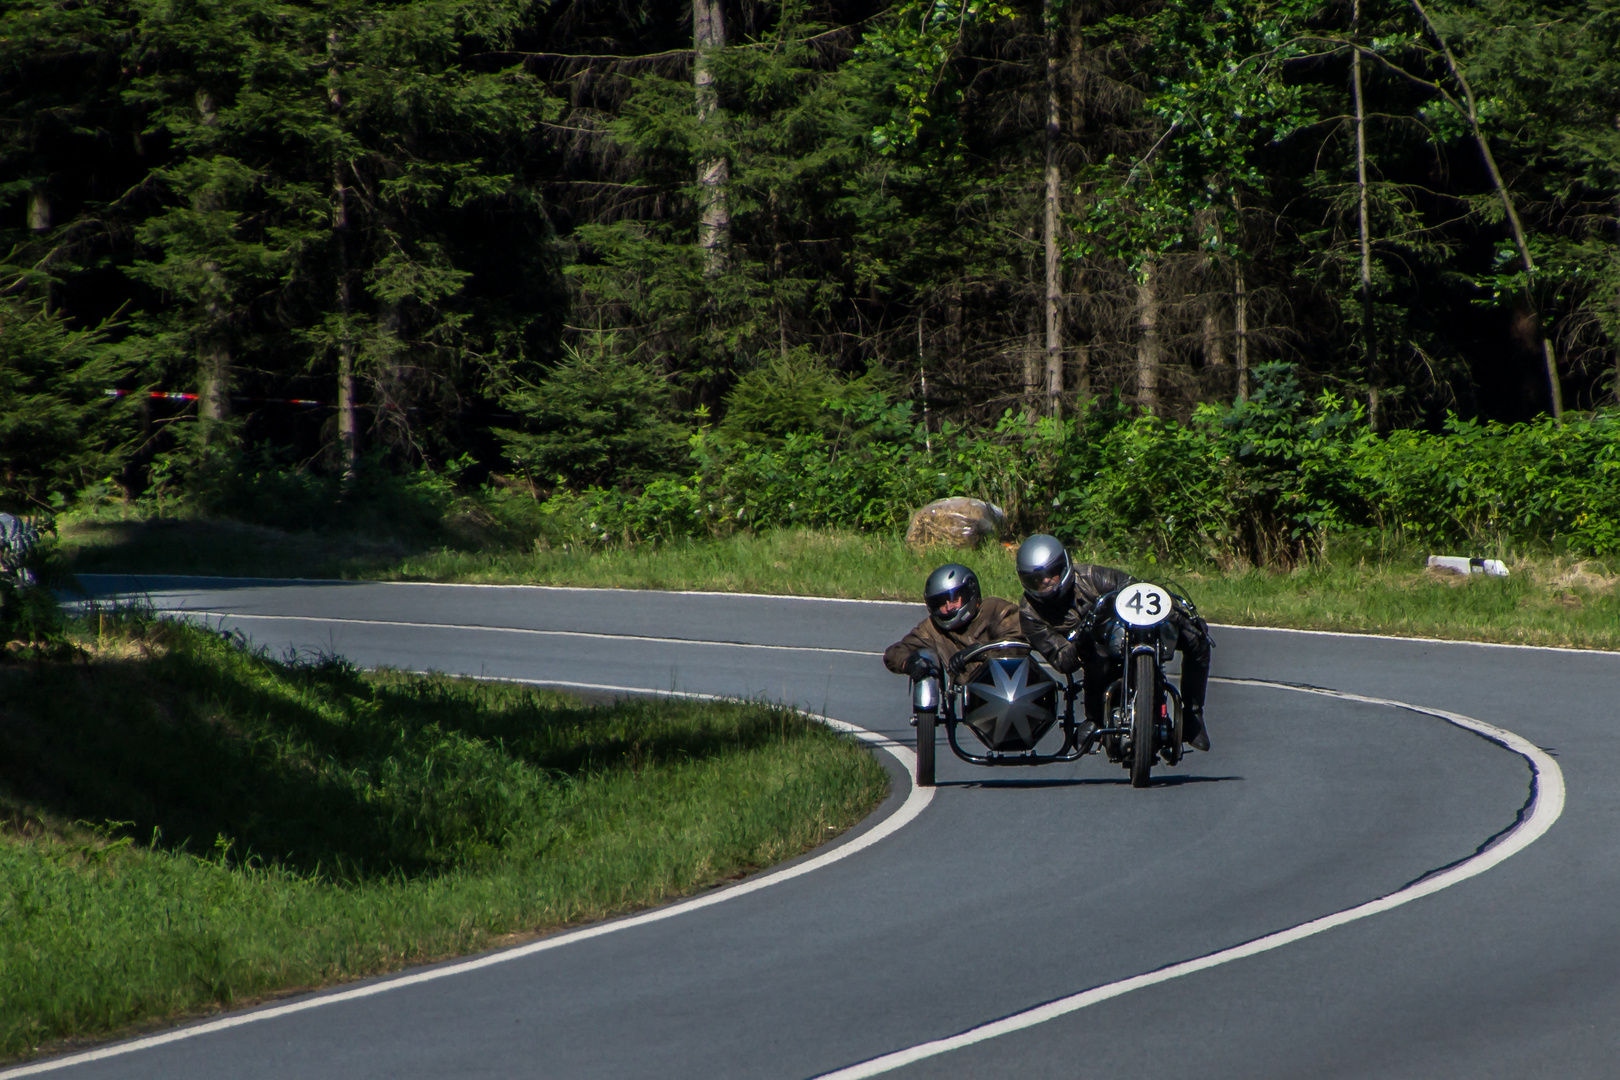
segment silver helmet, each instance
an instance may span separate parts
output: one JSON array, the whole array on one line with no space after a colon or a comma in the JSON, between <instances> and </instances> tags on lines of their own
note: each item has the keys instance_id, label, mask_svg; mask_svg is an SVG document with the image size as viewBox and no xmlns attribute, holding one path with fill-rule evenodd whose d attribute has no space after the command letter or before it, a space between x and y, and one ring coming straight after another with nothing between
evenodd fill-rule
<instances>
[{"instance_id":1,"label":"silver helmet","mask_svg":"<svg viewBox=\"0 0 1620 1080\"><path fill-rule=\"evenodd\" d=\"M1049 602L1065 594L1072 588L1074 577L1072 562L1062 543L1053 536L1038 534L1027 538L1019 547L1016 559L1017 574L1027 596L1036 601Z\"/></svg>"},{"instance_id":2,"label":"silver helmet","mask_svg":"<svg viewBox=\"0 0 1620 1080\"><path fill-rule=\"evenodd\" d=\"M980 585L976 575L971 569L960 564L945 564L932 572L925 582L924 599L934 625L942 631L953 632L964 628L971 623L979 611L981 596ZM941 609L955 597L962 597L961 606L946 615Z\"/></svg>"}]
</instances>

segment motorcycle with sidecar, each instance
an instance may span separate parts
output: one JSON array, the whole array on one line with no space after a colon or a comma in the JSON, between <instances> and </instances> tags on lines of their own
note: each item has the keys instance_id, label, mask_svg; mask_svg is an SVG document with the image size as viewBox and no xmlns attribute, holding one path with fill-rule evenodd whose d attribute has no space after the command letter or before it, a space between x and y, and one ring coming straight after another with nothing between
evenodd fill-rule
<instances>
[{"instance_id":1,"label":"motorcycle with sidecar","mask_svg":"<svg viewBox=\"0 0 1620 1080\"><path fill-rule=\"evenodd\" d=\"M1073 676L1056 671L1025 642L996 641L960 651L936 674L912 682L912 709L916 732L916 784L934 786L938 728L943 727L947 744L954 755L965 762L986 767L1048 764L1073 761L1099 751L1128 770L1132 787L1147 787L1154 764L1178 765L1183 753L1183 710L1179 694L1163 671L1174 655L1178 633L1170 617L1177 608L1197 614L1190 601L1153 583L1137 582L1100 598L1075 636L1086 634L1105 651L1117 670L1105 693L1102 727L1082 735L1083 717L1077 720L1075 704L1084 687ZM1056 750L1042 751L1038 746L1054 730L1062 736ZM978 749L964 747L960 732L964 727L978 743Z\"/></svg>"}]
</instances>

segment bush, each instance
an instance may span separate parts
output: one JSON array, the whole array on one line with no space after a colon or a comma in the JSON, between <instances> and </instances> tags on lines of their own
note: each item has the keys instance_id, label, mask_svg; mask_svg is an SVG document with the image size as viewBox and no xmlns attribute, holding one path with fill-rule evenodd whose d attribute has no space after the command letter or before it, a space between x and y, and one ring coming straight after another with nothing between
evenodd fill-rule
<instances>
[{"instance_id":1,"label":"bush","mask_svg":"<svg viewBox=\"0 0 1620 1080\"><path fill-rule=\"evenodd\" d=\"M54 652L66 648L65 621L54 589L74 587L73 578L64 568L47 520L42 527L0 512L0 650L15 643Z\"/></svg>"},{"instance_id":2,"label":"bush","mask_svg":"<svg viewBox=\"0 0 1620 1080\"><path fill-rule=\"evenodd\" d=\"M576 485L625 485L635 487L672 472L682 458L686 432L669 417L669 393L661 376L646 365L625 361L610 353L572 353L537 384L520 383L501 397L502 404L523 419L518 427L496 429L506 455L531 482L545 487L561 476Z\"/></svg>"},{"instance_id":3,"label":"bush","mask_svg":"<svg viewBox=\"0 0 1620 1080\"><path fill-rule=\"evenodd\" d=\"M1309 398L1289 365L1257 367L1251 400L1225 408L1203 405L1186 424L1132 413L1116 400L1095 403L1077 424L1033 423L1010 413L987 435L949 428L927 439L915 423L877 439L794 430L777 439L744 441L704 432L692 441L694 471L685 478L655 481L639 493L598 488L556 494L542 509L563 542L606 543L724 535L738 530L793 526L899 532L915 507L943 495L973 495L1002 505L1017 532L1046 530L1095 550L1232 564L1289 566L1321 555L1330 536L1375 529L1395 543L1484 547L1543 546L1591 556L1620 553L1620 417L1612 413L1511 425L1452 419L1441 432L1403 430L1381 437L1372 432L1359 405L1327 392Z\"/></svg>"},{"instance_id":4,"label":"bush","mask_svg":"<svg viewBox=\"0 0 1620 1080\"><path fill-rule=\"evenodd\" d=\"M138 503L153 515L194 515L283 528L318 530L355 530L415 538L438 537L457 511L458 495L450 478L424 466L400 472L389 467L380 451L361 456L355 476L346 484L339 475L318 473L303 463L292 462L268 445L245 446L231 438L222 438L218 426L205 443L198 427L186 430L175 449L160 455L153 462L152 483Z\"/></svg>"}]
</instances>

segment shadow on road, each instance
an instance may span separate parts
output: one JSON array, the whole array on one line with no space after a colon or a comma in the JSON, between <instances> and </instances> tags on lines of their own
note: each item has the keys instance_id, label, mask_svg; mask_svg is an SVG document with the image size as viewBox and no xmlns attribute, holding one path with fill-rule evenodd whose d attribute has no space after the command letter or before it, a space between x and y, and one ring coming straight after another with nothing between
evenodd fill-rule
<instances>
[{"instance_id":1,"label":"shadow on road","mask_svg":"<svg viewBox=\"0 0 1620 1080\"><path fill-rule=\"evenodd\" d=\"M984 788L1049 788L1079 786L1129 786L1128 775L1110 778L1087 778L1019 779L968 781L939 781L937 787ZM1150 786L1176 786L1189 784L1215 783L1246 780L1241 776L1204 776L1174 775L1153 778Z\"/></svg>"}]
</instances>

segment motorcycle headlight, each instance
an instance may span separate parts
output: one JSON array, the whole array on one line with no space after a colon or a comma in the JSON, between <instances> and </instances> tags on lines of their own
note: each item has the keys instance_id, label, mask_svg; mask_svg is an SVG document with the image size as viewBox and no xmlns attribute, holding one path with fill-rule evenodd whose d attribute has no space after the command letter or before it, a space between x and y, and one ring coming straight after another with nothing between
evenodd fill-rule
<instances>
[{"instance_id":1,"label":"motorcycle headlight","mask_svg":"<svg viewBox=\"0 0 1620 1080\"><path fill-rule=\"evenodd\" d=\"M1110 626L1106 641L1106 647L1109 655L1114 658L1119 658L1123 656L1126 648L1127 626L1122 622L1115 620Z\"/></svg>"}]
</instances>

